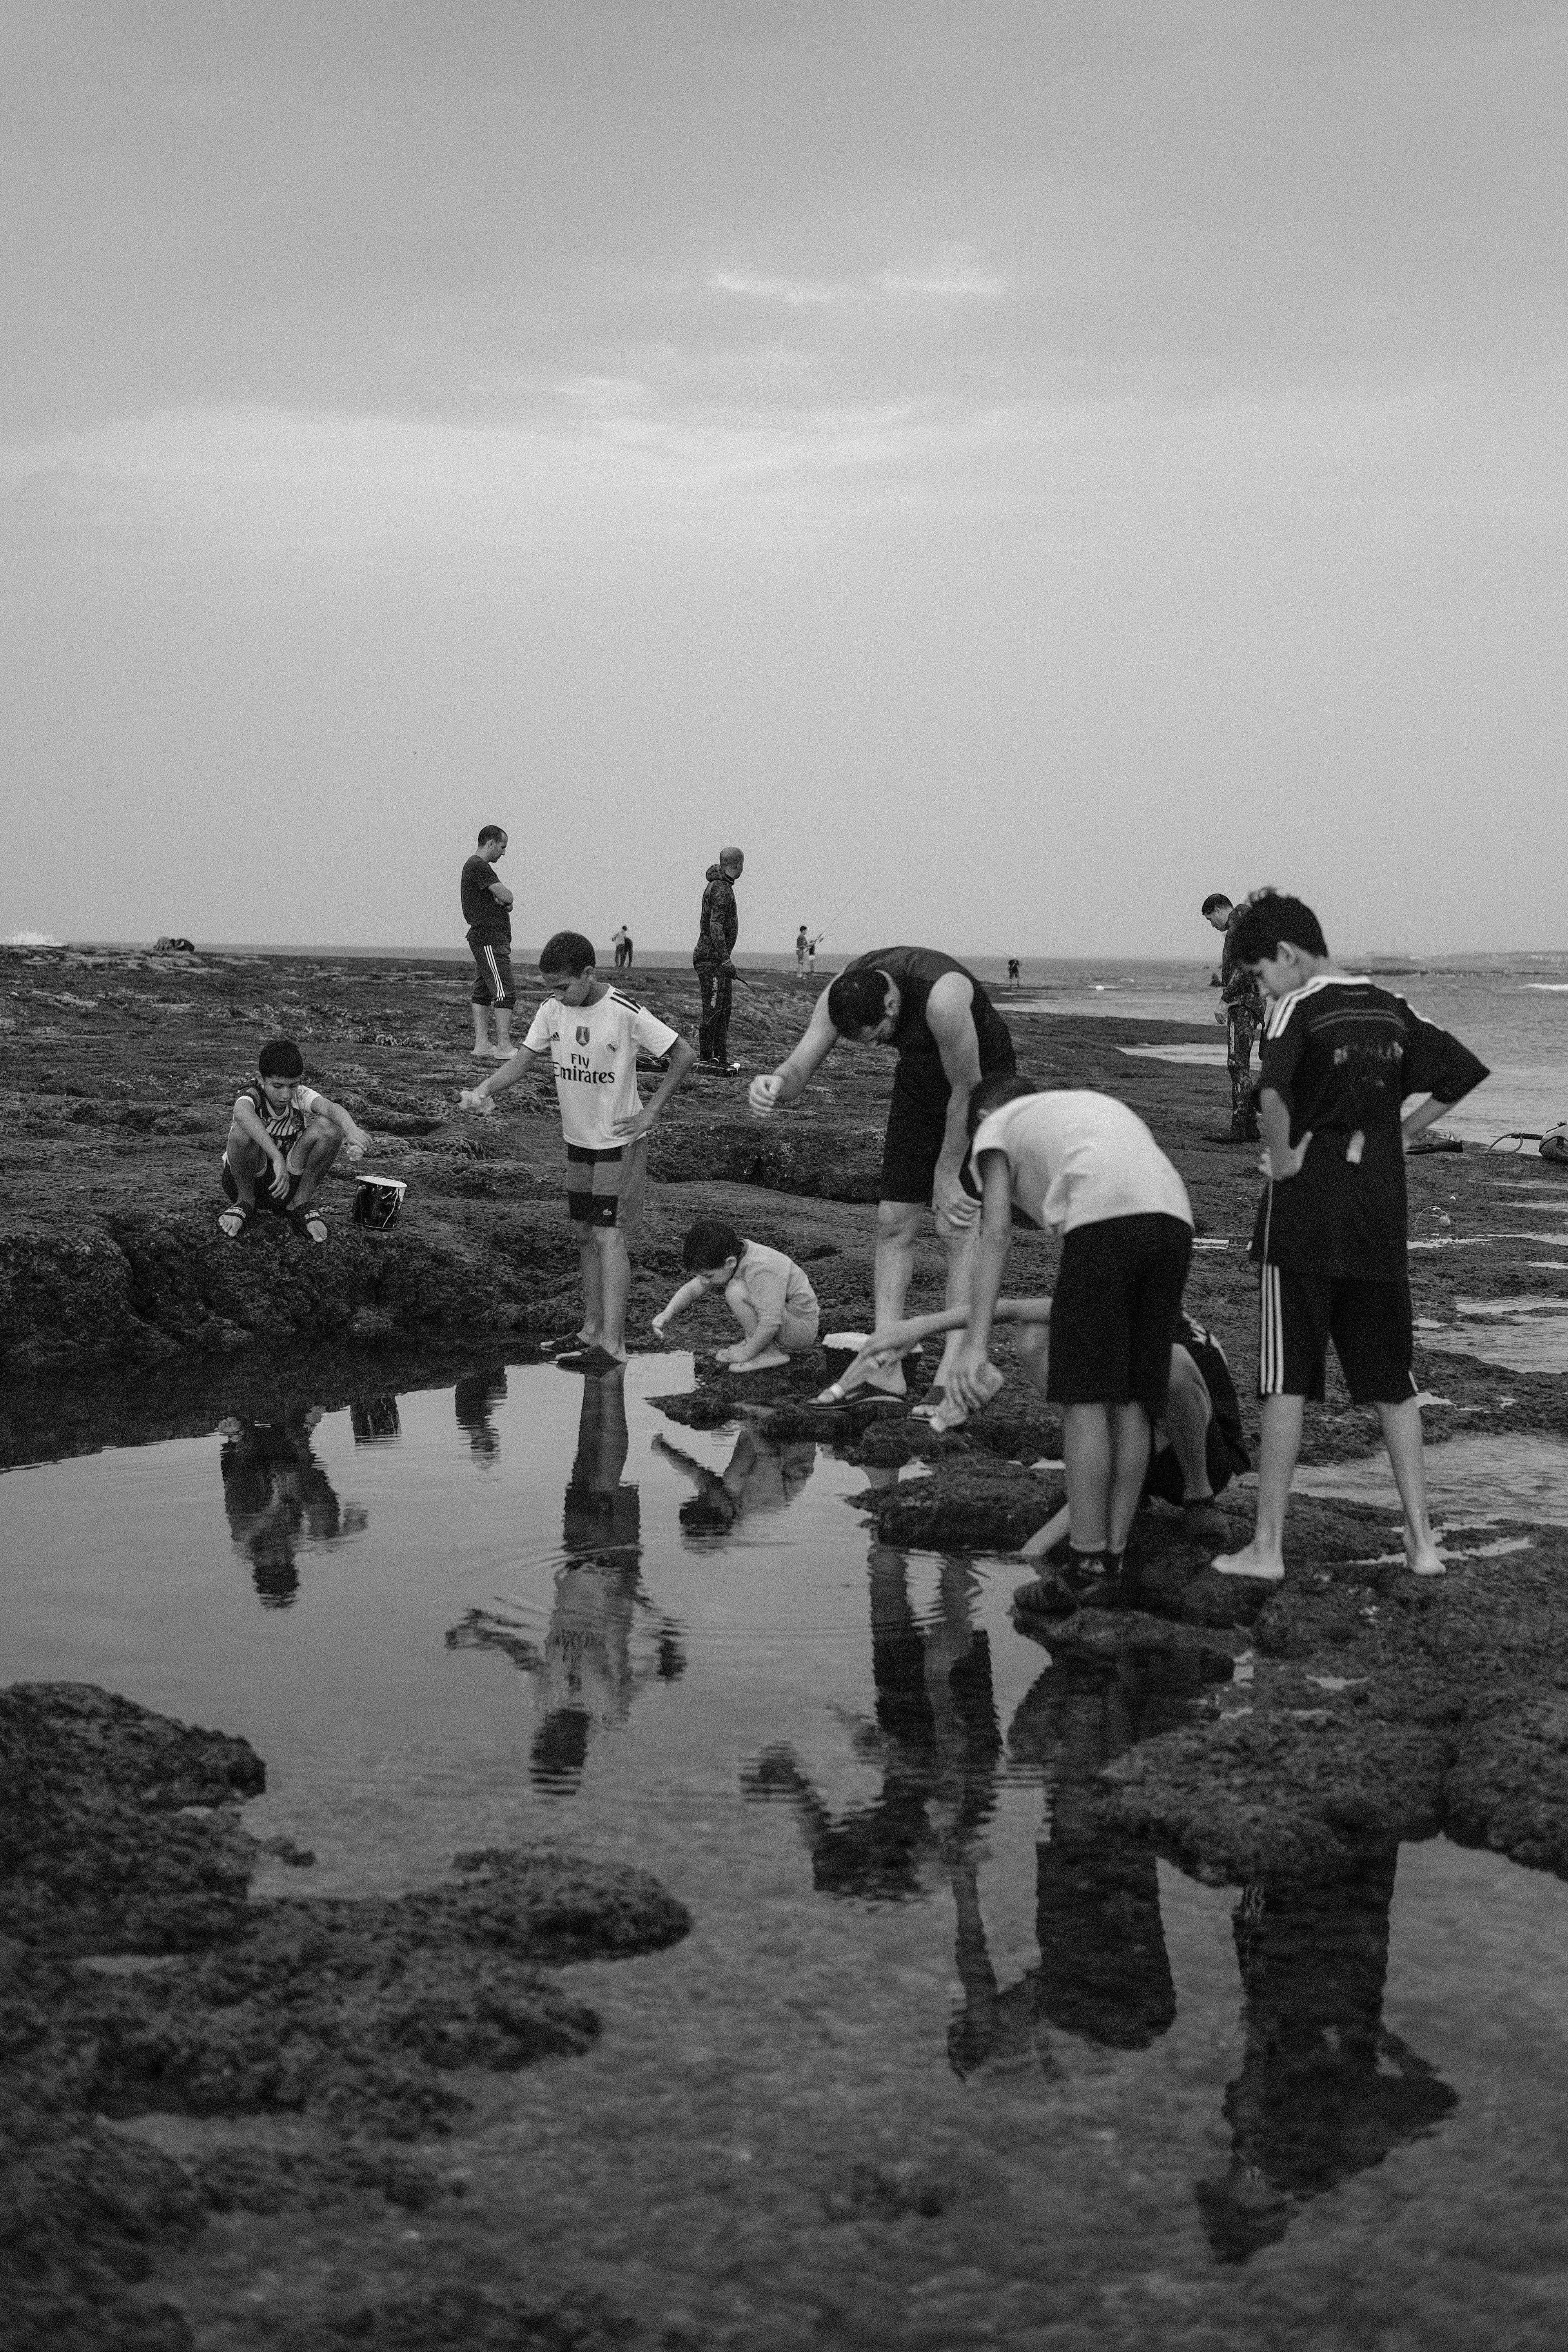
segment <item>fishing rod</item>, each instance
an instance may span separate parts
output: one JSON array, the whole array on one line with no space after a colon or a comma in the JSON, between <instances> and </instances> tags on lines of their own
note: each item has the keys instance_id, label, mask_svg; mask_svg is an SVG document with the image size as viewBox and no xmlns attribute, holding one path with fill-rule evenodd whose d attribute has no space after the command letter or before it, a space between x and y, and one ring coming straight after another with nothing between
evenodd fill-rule
<instances>
[{"instance_id":1,"label":"fishing rod","mask_svg":"<svg viewBox=\"0 0 1568 2352\"><path fill-rule=\"evenodd\" d=\"M815 944L818 946L863 893L868 883L863 882L836 912L828 924L823 927L815 936Z\"/></svg>"}]
</instances>

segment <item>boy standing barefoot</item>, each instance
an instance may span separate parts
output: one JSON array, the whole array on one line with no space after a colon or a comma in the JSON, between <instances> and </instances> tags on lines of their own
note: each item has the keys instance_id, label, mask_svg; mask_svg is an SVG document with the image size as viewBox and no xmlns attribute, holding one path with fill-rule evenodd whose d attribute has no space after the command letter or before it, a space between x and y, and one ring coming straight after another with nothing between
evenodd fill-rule
<instances>
[{"instance_id":1,"label":"boy standing barefoot","mask_svg":"<svg viewBox=\"0 0 1568 2352\"><path fill-rule=\"evenodd\" d=\"M494 1097L547 1057L552 1064L565 1144L567 1207L580 1251L585 1309L575 1346L556 1356L562 1368L603 1374L626 1362L625 1323L630 1277L626 1236L640 1219L646 1184L647 1137L696 1059L695 1050L672 1029L596 974L595 948L584 936L562 930L546 941L538 967L550 996L535 1015L523 1043L491 1075L459 1097L461 1108L489 1113ZM655 1057L668 1056L668 1070L646 1106L636 1084L638 1048Z\"/></svg>"},{"instance_id":2,"label":"boy standing barefoot","mask_svg":"<svg viewBox=\"0 0 1568 2352\"><path fill-rule=\"evenodd\" d=\"M258 1079L243 1088L236 1100L221 1171L222 1186L229 1204L219 1214L219 1227L226 1239L238 1240L263 1204L271 1212L288 1216L296 1232L315 1244L326 1244L329 1230L314 1197L346 1141L351 1160L359 1160L374 1140L343 1108L303 1084L303 1055L292 1039L273 1039L263 1045L258 1055Z\"/></svg>"},{"instance_id":3,"label":"boy standing barefoot","mask_svg":"<svg viewBox=\"0 0 1568 2352\"><path fill-rule=\"evenodd\" d=\"M1407 1270L1405 1150L1410 1140L1489 1075L1485 1066L1453 1037L1415 1013L1402 997L1344 971L1330 956L1319 919L1301 901L1270 889L1256 892L1239 911L1231 935L1237 963L1255 972L1270 1002L1257 1091L1264 1139L1266 1183L1251 1246L1260 1275L1259 1395L1262 1401L1258 1512L1254 1539L1243 1551L1215 1559L1219 1572L1277 1580L1283 1577L1282 1534L1307 1399L1322 1402L1327 1343L1332 1339L1352 1402L1376 1406L1403 1507L1405 1559L1418 1575L1443 1571L1427 1513ZM1428 1098L1402 1119L1403 1102L1424 1094Z\"/></svg>"}]
</instances>

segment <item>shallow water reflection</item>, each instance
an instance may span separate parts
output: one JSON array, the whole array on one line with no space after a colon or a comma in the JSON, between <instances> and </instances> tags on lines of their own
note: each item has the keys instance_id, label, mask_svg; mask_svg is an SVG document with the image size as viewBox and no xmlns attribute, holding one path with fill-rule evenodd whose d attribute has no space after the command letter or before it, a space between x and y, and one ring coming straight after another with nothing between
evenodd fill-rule
<instances>
[{"instance_id":1,"label":"shallow water reflection","mask_svg":"<svg viewBox=\"0 0 1568 2352\"><path fill-rule=\"evenodd\" d=\"M525 2238L540 2293L598 2291L658 2335L780 2352L881 2345L905 2352L1400 2341L1442 2347L1555 2340L1568 2188L1565 1890L1491 1857L1433 1843L1368 1854L1346 1879L1214 1889L1095 1830L1091 1796L1102 1768L1213 1705L1199 1664L1134 1654L1092 1668L1016 1634L1007 1609L1017 1565L880 1547L846 1503L866 1477L826 1450L665 1424L647 1399L682 1379L667 1355L605 1383L479 1357L455 1387L391 1395L370 1381L354 1404L8 1474L0 1663L7 1677L99 1681L174 1716L243 1732L268 1761L248 1825L316 1852L312 1892L356 1894L433 1882L458 1851L543 1837L654 1870L693 1911L693 1934L675 1951L590 1972L605 2032L595 2053L499 2081L460 2158L473 2245ZM287 2216L253 2239L258 2263L340 2259ZM291 1606L258 1589L254 1569L281 1559L287 1531ZM1509 1454L1476 1440L1476 1480ZM280 1861L258 1884L298 1885Z\"/></svg>"}]
</instances>

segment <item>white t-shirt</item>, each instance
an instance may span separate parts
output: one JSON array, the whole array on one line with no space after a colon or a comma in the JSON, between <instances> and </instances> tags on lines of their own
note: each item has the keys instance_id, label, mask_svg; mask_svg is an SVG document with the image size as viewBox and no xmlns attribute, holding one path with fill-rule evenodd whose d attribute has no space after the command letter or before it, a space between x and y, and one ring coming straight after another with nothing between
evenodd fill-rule
<instances>
[{"instance_id":1,"label":"white t-shirt","mask_svg":"<svg viewBox=\"0 0 1568 2352\"><path fill-rule=\"evenodd\" d=\"M609 988L597 1003L571 1008L557 999L548 999L534 1015L523 1044L530 1052L551 1054L565 1142L595 1151L616 1150L625 1140L614 1131L616 1119L635 1118L642 1105L635 1074L637 1048L663 1056L677 1043L679 1034L619 990Z\"/></svg>"},{"instance_id":2,"label":"white t-shirt","mask_svg":"<svg viewBox=\"0 0 1568 2352\"><path fill-rule=\"evenodd\" d=\"M972 1149L977 1176L983 1152L1000 1150L1009 1164L1014 1201L1049 1233L1056 1234L1118 1217L1162 1213L1191 1225L1193 1218L1184 1182L1142 1121L1117 1098L1089 1090L1051 1090L1010 1101L980 1123Z\"/></svg>"}]
</instances>

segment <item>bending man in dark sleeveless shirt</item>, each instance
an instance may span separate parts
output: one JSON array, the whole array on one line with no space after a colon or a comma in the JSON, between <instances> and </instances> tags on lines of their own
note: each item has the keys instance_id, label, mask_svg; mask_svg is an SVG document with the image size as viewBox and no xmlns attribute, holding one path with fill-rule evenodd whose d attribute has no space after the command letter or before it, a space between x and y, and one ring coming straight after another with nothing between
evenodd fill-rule
<instances>
[{"instance_id":1,"label":"bending man in dark sleeveless shirt","mask_svg":"<svg viewBox=\"0 0 1568 2352\"><path fill-rule=\"evenodd\" d=\"M977 1233L977 1195L962 1181L967 1155L966 1115L969 1095L983 1075L1015 1069L1012 1037L979 981L956 961L938 950L904 945L879 950L857 960L818 997L806 1030L791 1054L774 1072L752 1081L749 1101L760 1116L800 1097L810 1078L841 1038L889 1045L898 1055L879 1186L875 1273L875 1328L901 1317L923 1211L930 1204L947 1259L947 1305L965 1305ZM902 1370L895 1365L874 1384L895 1395L905 1392ZM945 1370L961 1335L950 1334L936 1382L945 1394Z\"/></svg>"}]
</instances>

